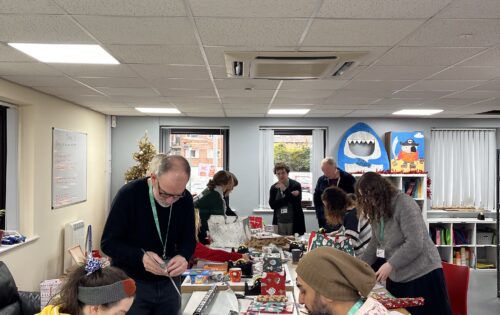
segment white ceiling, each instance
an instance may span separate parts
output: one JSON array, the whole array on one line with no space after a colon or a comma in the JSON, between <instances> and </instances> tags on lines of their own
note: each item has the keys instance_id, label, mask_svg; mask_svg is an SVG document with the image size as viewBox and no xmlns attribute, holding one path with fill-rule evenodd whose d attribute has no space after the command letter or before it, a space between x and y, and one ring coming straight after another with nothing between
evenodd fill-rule
<instances>
[{"instance_id":1,"label":"white ceiling","mask_svg":"<svg viewBox=\"0 0 500 315\"><path fill-rule=\"evenodd\" d=\"M133 110L136 106L159 107L177 107L185 117L266 117L269 108L311 108L306 117L388 117L394 111L405 108L442 108L444 112L435 116L443 118L476 117L478 112L500 110L500 0L192 0L0 0L0 77L110 115L145 115ZM368 51L358 66L337 79L298 81L283 81L227 78L224 63L224 51ZM43 64L7 46L8 42L99 44L120 61L121 65L89 65Z\"/></svg>"}]
</instances>

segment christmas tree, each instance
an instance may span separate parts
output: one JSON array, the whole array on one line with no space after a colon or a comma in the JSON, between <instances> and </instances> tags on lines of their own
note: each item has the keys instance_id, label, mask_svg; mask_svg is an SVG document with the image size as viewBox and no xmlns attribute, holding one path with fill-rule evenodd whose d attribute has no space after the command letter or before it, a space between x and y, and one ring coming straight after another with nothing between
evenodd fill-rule
<instances>
[{"instance_id":1,"label":"christmas tree","mask_svg":"<svg viewBox=\"0 0 500 315\"><path fill-rule=\"evenodd\" d=\"M138 144L139 148L139 151L133 154L133 159L138 163L125 172L125 179L127 182L132 180L141 178L146 176L147 171L151 160L157 153L155 146L148 140L147 131L144 136L140 139Z\"/></svg>"}]
</instances>

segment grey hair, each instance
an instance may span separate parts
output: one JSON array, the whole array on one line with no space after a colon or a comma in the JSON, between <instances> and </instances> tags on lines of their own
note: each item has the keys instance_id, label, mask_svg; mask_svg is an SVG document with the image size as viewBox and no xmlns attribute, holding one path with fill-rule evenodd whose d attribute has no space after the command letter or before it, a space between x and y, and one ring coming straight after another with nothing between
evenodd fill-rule
<instances>
[{"instance_id":1,"label":"grey hair","mask_svg":"<svg viewBox=\"0 0 500 315\"><path fill-rule=\"evenodd\" d=\"M155 174L156 174L157 171L160 164L161 160L168 156L164 153L159 153L154 156L150 162L148 169L148 175Z\"/></svg>"},{"instance_id":2,"label":"grey hair","mask_svg":"<svg viewBox=\"0 0 500 315\"><path fill-rule=\"evenodd\" d=\"M322 160L321 164L328 164L335 167L337 166L336 160L332 157L326 157Z\"/></svg>"},{"instance_id":3,"label":"grey hair","mask_svg":"<svg viewBox=\"0 0 500 315\"><path fill-rule=\"evenodd\" d=\"M158 158L157 164L155 168L153 173L158 177L170 171L176 171L180 170L184 172L190 177L191 172L191 168L189 163L183 156L179 155L170 155L162 154L162 156Z\"/></svg>"}]
</instances>

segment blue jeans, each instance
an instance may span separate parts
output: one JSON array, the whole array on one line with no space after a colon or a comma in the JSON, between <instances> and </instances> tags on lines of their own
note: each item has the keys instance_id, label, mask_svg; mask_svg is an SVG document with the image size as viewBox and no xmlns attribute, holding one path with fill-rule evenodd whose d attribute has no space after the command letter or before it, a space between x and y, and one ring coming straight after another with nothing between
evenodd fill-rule
<instances>
[{"instance_id":1,"label":"blue jeans","mask_svg":"<svg viewBox=\"0 0 500 315\"><path fill-rule=\"evenodd\" d=\"M158 281L147 281L136 280L136 295L132 306L127 314L130 315L176 315L180 313L181 298L175 289L170 279L166 278ZM174 277L173 279L179 288L180 286L180 277Z\"/></svg>"}]
</instances>

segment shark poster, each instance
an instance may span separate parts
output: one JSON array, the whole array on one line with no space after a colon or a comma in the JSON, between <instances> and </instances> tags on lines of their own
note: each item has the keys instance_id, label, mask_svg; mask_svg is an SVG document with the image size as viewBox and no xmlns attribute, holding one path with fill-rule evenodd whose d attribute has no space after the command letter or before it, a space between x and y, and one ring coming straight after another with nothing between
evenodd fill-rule
<instances>
[{"instance_id":1,"label":"shark poster","mask_svg":"<svg viewBox=\"0 0 500 315\"><path fill-rule=\"evenodd\" d=\"M387 153L383 144L380 138L371 127L364 123L360 122L354 125L346 131L340 143L339 147L337 163L340 168L350 173L359 173L371 171L378 172L389 170L389 162Z\"/></svg>"},{"instance_id":2,"label":"shark poster","mask_svg":"<svg viewBox=\"0 0 500 315\"><path fill-rule=\"evenodd\" d=\"M388 153L389 151L391 165L390 168L391 172L400 173L415 173L424 172L424 135L422 131L415 131L411 132L390 132L386 133L386 146Z\"/></svg>"}]
</instances>

